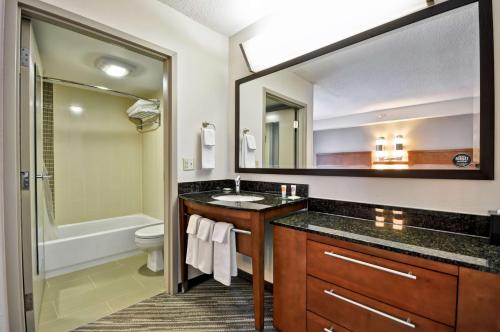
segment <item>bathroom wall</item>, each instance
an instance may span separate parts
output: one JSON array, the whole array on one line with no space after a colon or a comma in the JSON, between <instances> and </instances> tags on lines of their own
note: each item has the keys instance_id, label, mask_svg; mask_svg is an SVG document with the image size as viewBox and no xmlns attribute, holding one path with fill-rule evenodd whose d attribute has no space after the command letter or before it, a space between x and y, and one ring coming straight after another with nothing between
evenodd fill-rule
<instances>
[{"instance_id":1,"label":"bathroom wall","mask_svg":"<svg viewBox=\"0 0 500 332\"><path fill-rule=\"evenodd\" d=\"M227 177L228 167L227 159L229 140L226 139L228 135L228 38L205 27L158 1L127 0L129 1L113 0L102 1L98 0L77 1L69 0L43 0L48 3L122 31L175 52L176 56L174 67L175 77L174 88L176 92L174 103L177 109L177 133L176 148L179 152L177 156L178 181L193 181L203 179L221 179ZM199 147L200 138L199 134L202 121L212 122L217 126L216 153L217 164L215 170L201 170L199 166L201 151ZM195 158L196 171L182 171L182 157Z\"/></svg>"},{"instance_id":2,"label":"bathroom wall","mask_svg":"<svg viewBox=\"0 0 500 332\"><path fill-rule=\"evenodd\" d=\"M243 179L265 181L294 183L306 183L310 185L309 195L313 197L360 202L374 203L434 210L477 214L486 215L489 209L500 209L500 153L495 154L495 172L497 179L493 181L417 179L372 178L354 177L296 176L289 175L241 174ZM265 25L263 21L259 21L236 34L230 38L229 62L230 84L229 137L234 137L234 81L250 74L240 49L239 44L257 34ZM495 100L500 100L500 24L494 24L495 47ZM266 241L266 262L265 270L266 280L272 280L272 243L270 239ZM231 139L228 159L230 166L230 178L234 177L234 143ZM493 22L500 21L500 2L493 0ZM496 130L495 141L496 147L500 146L500 116L496 116L495 123ZM242 258L239 262L241 268L250 271L250 261ZM500 115L500 105L496 103L496 113Z\"/></svg>"},{"instance_id":3,"label":"bathroom wall","mask_svg":"<svg viewBox=\"0 0 500 332\"><path fill-rule=\"evenodd\" d=\"M367 151L374 151L376 137L385 136L390 145L394 136L402 134L405 138L405 150L418 150L451 149L469 148L473 146L473 114L456 116L426 119L420 119L355 127L324 130L314 132L314 145L315 153L342 152Z\"/></svg>"},{"instance_id":4,"label":"bathroom wall","mask_svg":"<svg viewBox=\"0 0 500 332\"><path fill-rule=\"evenodd\" d=\"M0 287L0 303L4 304L7 303L6 275L5 254L5 244L4 221L4 202L3 198L4 186L3 175L4 177L3 166L4 157L3 141L3 135L0 135L0 212ZM4 74L3 65L3 55L0 51L0 78L0 98L0 115L0 128L3 128L3 72ZM8 309L6 305L0 305L0 331L9 331L8 322ZM5 0L0 0L0 45L3 45L4 37L4 18Z\"/></svg>"},{"instance_id":5,"label":"bathroom wall","mask_svg":"<svg viewBox=\"0 0 500 332\"><path fill-rule=\"evenodd\" d=\"M55 190L56 224L60 225L133 214L142 212L142 140L133 123L129 121L125 111L135 100L84 89L54 84L53 98L54 110L54 131L55 171L56 183ZM77 105L83 108L82 114L76 114L70 111L70 105Z\"/></svg>"}]
</instances>

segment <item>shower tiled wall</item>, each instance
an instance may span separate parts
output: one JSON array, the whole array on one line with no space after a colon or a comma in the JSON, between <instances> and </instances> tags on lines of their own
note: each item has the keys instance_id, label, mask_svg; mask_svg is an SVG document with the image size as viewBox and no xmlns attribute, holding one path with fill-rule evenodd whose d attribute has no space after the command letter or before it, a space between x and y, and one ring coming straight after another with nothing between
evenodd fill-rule
<instances>
[{"instance_id":1,"label":"shower tiled wall","mask_svg":"<svg viewBox=\"0 0 500 332\"><path fill-rule=\"evenodd\" d=\"M52 199L54 210L55 208L55 201L54 190L55 186L54 163L54 125L53 102L53 87L52 83L43 82L43 118L42 123L43 133L42 131L43 139L43 161L48 173L51 177L49 180Z\"/></svg>"}]
</instances>

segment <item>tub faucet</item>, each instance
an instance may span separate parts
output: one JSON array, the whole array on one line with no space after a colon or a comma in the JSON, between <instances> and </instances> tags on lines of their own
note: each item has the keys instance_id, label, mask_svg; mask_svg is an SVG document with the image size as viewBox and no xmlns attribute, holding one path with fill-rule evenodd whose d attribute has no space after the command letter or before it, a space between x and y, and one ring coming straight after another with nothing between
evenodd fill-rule
<instances>
[{"instance_id":1,"label":"tub faucet","mask_svg":"<svg viewBox=\"0 0 500 332\"><path fill-rule=\"evenodd\" d=\"M236 194L239 194L240 192L240 176L237 176L235 180L235 190Z\"/></svg>"}]
</instances>

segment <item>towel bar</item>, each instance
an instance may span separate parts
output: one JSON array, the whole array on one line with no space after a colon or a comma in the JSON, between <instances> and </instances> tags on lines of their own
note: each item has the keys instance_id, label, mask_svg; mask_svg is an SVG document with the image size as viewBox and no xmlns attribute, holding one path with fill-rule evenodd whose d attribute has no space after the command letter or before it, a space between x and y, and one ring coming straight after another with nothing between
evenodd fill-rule
<instances>
[{"instance_id":1,"label":"towel bar","mask_svg":"<svg viewBox=\"0 0 500 332\"><path fill-rule=\"evenodd\" d=\"M232 231L236 233L239 233L247 235L251 235L251 232L246 230L239 229L233 228Z\"/></svg>"},{"instance_id":2,"label":"towel bar","mask_svg":"<svg viewBox=\"0 0 500 332\"><path fill-rule=\"evenodd\" d=\"M206 127L212 126L215 131L216 127L213 123L212 123L204 121L202 124L203 128L208 128Z\"/></svg>"},{"instance_id":3,"label":"towel bar","mask_svg":"<svg viewBox=\"0 0 500 332\"><path fill-rule=\"evenodd\" d=\"M241 229L233 228L232 230L233 232L247 235L251 235L251 231ZM185 216L189 219L191 215L187 214L189 213L184 213Z\"/></svg>"}]
</instances>

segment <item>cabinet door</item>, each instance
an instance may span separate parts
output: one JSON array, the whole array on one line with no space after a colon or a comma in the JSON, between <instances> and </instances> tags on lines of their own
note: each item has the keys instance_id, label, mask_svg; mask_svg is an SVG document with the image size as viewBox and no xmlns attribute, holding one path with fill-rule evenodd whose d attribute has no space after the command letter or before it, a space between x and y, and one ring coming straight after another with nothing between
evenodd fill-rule
<instances>
[{"instance_id":1,"label":"cabinet door","mask_svg":"<svg viewBox=\"0 0 500 332\"><path fill-rule=\"evenodd\" d=\"M500 303L500 276L496 274L481 272L465 268L460 268L459 273L458 317L457 322L457 332L482 331L486 331L491 332L500 331L500 317L499 313Z\"/></svg>"},{"instance_id":2,"label":"cabinet door","mask_svg":"<svg viewBox=\"0 0 500 332\"><path fill-rule=\"evenodd\" d=\"M274 226L274 236L273 252L274 258L273 297L273 324L279 331L288 332L306 332L306 249L307 235L303 232L279 226Z\"/></svg>"}]
</instances>

